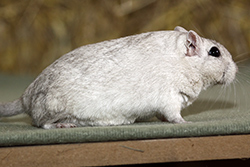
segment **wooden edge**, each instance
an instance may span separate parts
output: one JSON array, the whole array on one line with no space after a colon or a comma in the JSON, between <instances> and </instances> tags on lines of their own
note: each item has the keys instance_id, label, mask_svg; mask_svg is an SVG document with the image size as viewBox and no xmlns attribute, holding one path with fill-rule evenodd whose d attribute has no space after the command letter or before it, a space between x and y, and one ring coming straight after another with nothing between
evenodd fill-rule
<instances>
[{"instance_id":1,"label":"wooden edge","mask_svg":"<svg viewBox=\"0 0 250 167\"><path fill-rule=\"evenodd\" d=\"M50 145L38 146L12 147L4 147L0 148L0 157L1 161L0 166L19 166L17 167L26 166L24 167L34 166L38 167L43 166L61 166L59 167L68 166L100 166L111 165L134 164L152 163L173 162L193 161L227 159L233 159L250 158L250 135L236 135L234 136L201 137L187 138L161 139L153 140L120 141L114 142L87 143L77 144Z\"/></svg>"}]
</instances>

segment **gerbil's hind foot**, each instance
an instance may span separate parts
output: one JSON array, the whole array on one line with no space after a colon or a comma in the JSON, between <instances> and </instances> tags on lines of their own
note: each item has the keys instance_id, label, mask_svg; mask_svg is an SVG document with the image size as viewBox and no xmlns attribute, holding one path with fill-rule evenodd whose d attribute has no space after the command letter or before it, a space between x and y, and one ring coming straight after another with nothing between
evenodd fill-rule
<instances>
[{"instance_id":1,"label":"gerbil's hind foot","mask_svg":"<svg viewBox=\"0 0 250 167\"><path fill-rule=\"evenodd\" d=\"M70 123L57 123L56 126L56 128L73 128L78 127L74 124Z\"/></svg>"},{"instance_id":2,"label":"gerbil's hind foot","mask_svg":"<svg viewBox=\"0 0 250 167\"><path fill-rule=\"evenodd\" d=\"M72 123L56 123L52 124L45 124L42 126L44 129L48 129L63 128L73 128L77 127L77 125Z\"/></svg>"}]
</instances>

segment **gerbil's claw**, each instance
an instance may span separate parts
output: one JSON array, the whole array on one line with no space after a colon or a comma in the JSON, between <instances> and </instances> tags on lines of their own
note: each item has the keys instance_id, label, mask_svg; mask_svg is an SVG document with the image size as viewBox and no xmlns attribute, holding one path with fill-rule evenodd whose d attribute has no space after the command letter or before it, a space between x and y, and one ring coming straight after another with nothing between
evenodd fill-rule
<instances>
[{"instance_id":1,"label":"gerbil's claw","mask_svg":"<svg viewBox=\"0 0 250 167\"><path fill-rule=\"evenodd\" d=\"M78 127L74 124L70 123L57 123L56 126L56 128L73 128Z\"/></svg>"}]
</instances>

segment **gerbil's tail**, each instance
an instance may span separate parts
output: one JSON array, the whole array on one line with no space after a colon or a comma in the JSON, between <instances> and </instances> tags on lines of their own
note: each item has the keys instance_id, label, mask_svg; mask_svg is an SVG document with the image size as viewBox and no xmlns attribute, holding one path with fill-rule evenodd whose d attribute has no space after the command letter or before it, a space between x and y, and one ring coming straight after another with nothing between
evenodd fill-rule
<instances>
[{"instance_id":1,"label":"gerbil's tail","mask_svg":"<svg viewBox=\"0 0 250 167\"><path fill-rule=\"evenodd\" d=\"M3 103L0 103L0 117L6 117L15 115L20 114L24 112L21 100L19 99L16 100L12 102L5 103L1 104Z\"/></svg>"}]
</instances>

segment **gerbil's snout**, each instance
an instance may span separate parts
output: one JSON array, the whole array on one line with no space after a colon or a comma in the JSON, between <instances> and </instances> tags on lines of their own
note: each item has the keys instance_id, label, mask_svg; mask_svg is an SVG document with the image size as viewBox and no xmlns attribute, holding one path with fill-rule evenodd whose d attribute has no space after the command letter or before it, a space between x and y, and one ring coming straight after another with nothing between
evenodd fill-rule
<instances>
[{"instance_id":1,"label":"gerbil's snout","mask_svg":"<svg viewBox=\"0 0 250 167\"><path fill-rule=\"evenodd\" d=\"M220 84L224 84L228 85L228 84L232 83L235 78L237 71L238 73L238 68L236 64L232 59L229 63L228 62L224 72L223 73L222 78L220 82Z\"/></svg>"},{"instance_id":2,"label":"gerbil's snout","mask_svg":"<svg viewBox=\"0 0 250 167\"><path fill-rule=\"evenodd\" d=\"M233 61L232 56L228 50L222 45L218 43L217 44L217 45L212 46L208 52L208 55L219 59L213 59L217 61L213 62L216 66L217 63L218 73L217 78L218 84L223 84L227 85L233 82L236 76L237 71L238 73L238 68L235 62Z\"/></svg>"}]
</instances>

